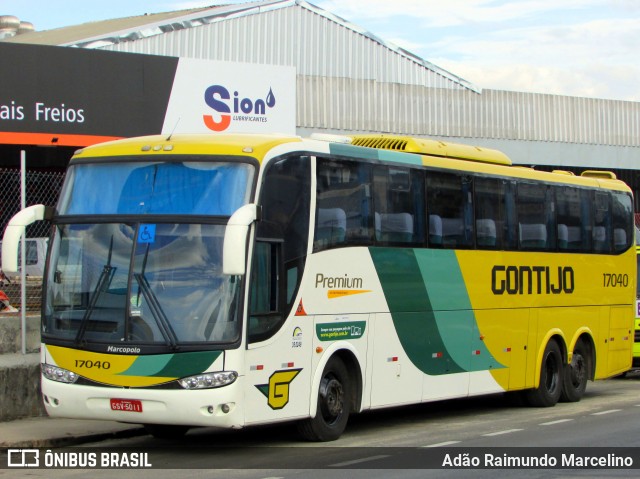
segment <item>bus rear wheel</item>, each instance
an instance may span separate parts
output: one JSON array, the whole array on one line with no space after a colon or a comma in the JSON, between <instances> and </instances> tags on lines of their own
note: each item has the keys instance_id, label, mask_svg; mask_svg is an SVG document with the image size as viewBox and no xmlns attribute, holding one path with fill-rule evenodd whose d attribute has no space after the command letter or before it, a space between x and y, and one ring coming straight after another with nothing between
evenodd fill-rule
<instances>
[{"instance_id":1,"label":"bus rear wheel","mask_svg":"<svg viewBox=\"0 0 640 479\"><path fill-rule=\"evenodd\" d=\"M540 372L540 379L539 386L526 392L526 397L527 401L531 406L540 407L550 407L555 405L559 400L562 392L564 375L563 370L563 364L561 351L556 341L552 340L547 345L544 352Z\"/></svg>"},{"instance_id":2,"label":"bus rear wheel","mask_svg":"<svg viewBox=\"0 0 640 479\"><path fill-rule=\"evenodd\" d=\"M580 401L586 389L590 373L589 358L587 350L581 340L576 345L572 355L572 361L565 369L565 374L563 384L562 392L560 400L564 402L575 402Z\"/></svg>"},{"instance_id":3,"label":"bus rear wheel","mask_svg":"<svg viewBox=\"0 0 640 479\"><path fill-rule=\"evenodd\" d=\"M304 438L311 441L332 441L338 439L345 430L351 408L349 375L344 364L339 358L333 357L328 362L323 372L319 387L317 402L317 409L315 417L306 419L298 424L299 431Z\"/></svg>"}]
</instances>

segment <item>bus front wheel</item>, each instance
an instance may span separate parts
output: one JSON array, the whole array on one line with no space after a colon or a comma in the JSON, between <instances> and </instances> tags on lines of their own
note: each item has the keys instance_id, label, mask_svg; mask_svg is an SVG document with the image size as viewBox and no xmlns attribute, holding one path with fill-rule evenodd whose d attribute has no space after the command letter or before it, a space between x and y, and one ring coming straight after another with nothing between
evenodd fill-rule
<instances>
[{"instance_id":1,"label":"bus front wheel","mask_svg":"<svg viewBox=\"0 0 640 479\"><path fill-rule=\"evenodd\" d=\"M562 355L559 347L556 341L552 340L547 344L544 352L540 372L540 381L538 387L527 391L526 397L529 404L536 407L550 407L555 405L560 398L563 387L563 381L564 377Z\"/></svg>"},{"instance_id":2,"label":"bus front wheel","mask_svg":"<svg viewBox=\"0 0 640 479\"><path fill-rule=\"evenodd\" d=\"M345 430L351 408L349 375L343 362L338 357L333 357L328 362L323 372L319 387L317 402L317 409L315 417L306 419L300 423L298 429L304 438L311 441L332 441L338 439Z\"/></svg>"},{"instance_id":3,"label":"bus front wheel","mask_svg":"<svg viewBox=\"0 0 640 479\"><path fill-rule=\"evenodd\" d=\"M565 369L565 374L561 396L560 400L564 402L575 402L580 401L586 389L590 372L588 351L580 340L576 345L572 355L572 361Z\"/></svg>"}]
</instances>

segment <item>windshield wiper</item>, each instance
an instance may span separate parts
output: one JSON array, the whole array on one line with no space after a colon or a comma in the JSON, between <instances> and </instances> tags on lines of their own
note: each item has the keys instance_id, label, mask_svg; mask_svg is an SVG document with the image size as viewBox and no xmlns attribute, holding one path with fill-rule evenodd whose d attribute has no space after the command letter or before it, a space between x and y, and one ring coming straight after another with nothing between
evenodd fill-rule
<instances>
[{"instance_id":1,"label":"windshield wiper","mask_svg":"<svg viewBox=\"0 0 640 479\"><path fill-rule=\"evenodd\" d=\"M143 262L141 272L133 275L137 282L144 298L147 302L151 312L166 343L173 349L178 349L177 342L177 337L153 290L146 279L145 272L150 246L148 243Z\"/></svg>"},{"instance_id":2,"label":"windshield wiper","mask_svg":"<svg viewBox=\"0 0 640 479\"><path fill-rule=\"evenodd\" d=\"M113 236L111 236L109 251L108 255L107 264L104 265L97 282L96 286L93 291L91 297L80 324L75 340L76 344L79 344L83 338L89 323L89 319L101 294L108 289L115 274L116 268L111 266L111 262L113 247Z\"/></svg>"},{"instance_id":3,"label":"windshield wiper","mask_svg":"<svg viewBox=\"0 0 640 479\"><path fill-rule=\"evenodd\" d=\"M173 349L180 349L177 345L177 337L156 296L143 273L135 273L134 277L138 283L143 296L149 306L150 310L167 345L168 345Z\"/></svg>"}]
</instances>

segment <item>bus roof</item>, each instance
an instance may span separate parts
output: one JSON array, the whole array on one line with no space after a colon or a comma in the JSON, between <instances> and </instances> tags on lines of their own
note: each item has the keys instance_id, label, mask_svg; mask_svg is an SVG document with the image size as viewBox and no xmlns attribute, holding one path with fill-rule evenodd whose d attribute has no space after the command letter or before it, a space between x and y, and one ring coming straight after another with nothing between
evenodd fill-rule
<instances>
[{"instance_id":1,"label":"bus roof","mask_svg":"<svg viewBox=\"0 0 640 479\"><path fill-rule=\"evenodd\" d=\"M511 166L512 163L508 156L500 151L492 149L462 144L451 143L428 139L410 137L387 135L355 135L352 140L352 145L383 149L387 149L409 153L426 154L432 156L455 159L483 162L507 166Z\"/></svg>"},{"instance_id":2,"label":"bus roof","mask_svg":"<svg viewBox=\"0 0 640 479\"><path fill-rule=\"evenodd\" d=\"M329 137L318 140L312 135L311 144L301 137L272 134L177 134L173 135L154 135L117 140L93 145L76 151L71 161L89 158L111 158L135 156L141 160L153 157L173 155L221 155L251 157L262 163L274 147L289 144L284 150L296 151L295 143L302 143L299 147L312 153L316 148L312 144L318 145L318 151L326 151L320 144L330 144L331 150L345 156L358 158L363 150L376 150L380 153L374 156L382 161L391 160L398 163L415 164L417 159L424 166L524 178L611 189L629 191L628 186L610 173L589 171L580 177L564 171L548 172L513 165L507 155L497 150L473 146L405 136L381 135L355 135L351 137Z\"/></svg>"},{"instance_id":3,"label":"bus roof","mask_svg":"<svg viewBox=\"0 0 640 479\"><path fill-rule=\"evenodd\" d=\"M93 145L76 151L72 160L90 158L128 156L135 155L141 156L176 155L208 155L250 156L261 162L267 152L275 146L282 144L302 141L301 137L280 135L230 134L215 135L211 134L177 134L173 135L158 135L138 137L112 141Z\"/></svg>"},{"instance_id":4,"label":"bus roof","mask_svg":"<svg viewBox=\"0 0 640 479\"><path fill-rule=\"evenodd\" d=\"M607 171L586 170L579 176L567 171L555 170L551 172L536 170L532 167L513 165L508 156L501 151L487 148L405 136L383 135L356 135L352 137L351 145L392 151L402 153L408 153L422 156L422 165L464 171L470 171L514 177L571 184L581 186L599 187L624 191L631 191L629 187L623 181L616 179L615 174Z\"/></svg>"}]
</instances>

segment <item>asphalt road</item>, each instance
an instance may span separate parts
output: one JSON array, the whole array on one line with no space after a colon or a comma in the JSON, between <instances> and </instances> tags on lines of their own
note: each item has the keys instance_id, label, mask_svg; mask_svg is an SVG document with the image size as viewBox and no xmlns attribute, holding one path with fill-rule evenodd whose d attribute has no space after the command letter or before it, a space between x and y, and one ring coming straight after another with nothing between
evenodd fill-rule
<instances>
[{"instance_id":1,"label":"asphalt road","mask_svg":"<svg viewBox=\"0 0 640 479\"><path fill-rule=\"evenodd\" d=\"M117 472L122 477L147 477L156 479L181 477L250 478L346 478L350 479L405 478L448 478L471 477L475 479L509 477L526 478L559 478L640 477L640 373L629 373L627 377L589 383L585 396L580 403L560 403L552 408L532 408L521 405L516 395L497 395L374 411L352 416L345 433L338 441L320 444L301 442L292 424L257 427L240 430L194 429L181 439L162 441L146 436L88 444L91 451L146 452L155 469ZM498 460L522 455L534 457L539 462L554 455L560 461L574 453L574 459L584 456L606 456L611 450L619 461L632 461L637 469L584 468L577 466L560 469L483 468L486 453ZM86 470L31 470L27 477L88 477ZM464 457L478 459L480 467L442 468L443 460L451 462ZM115 470L93 470L90 477L112 477Z\"/></svg>"}]
</instances>

